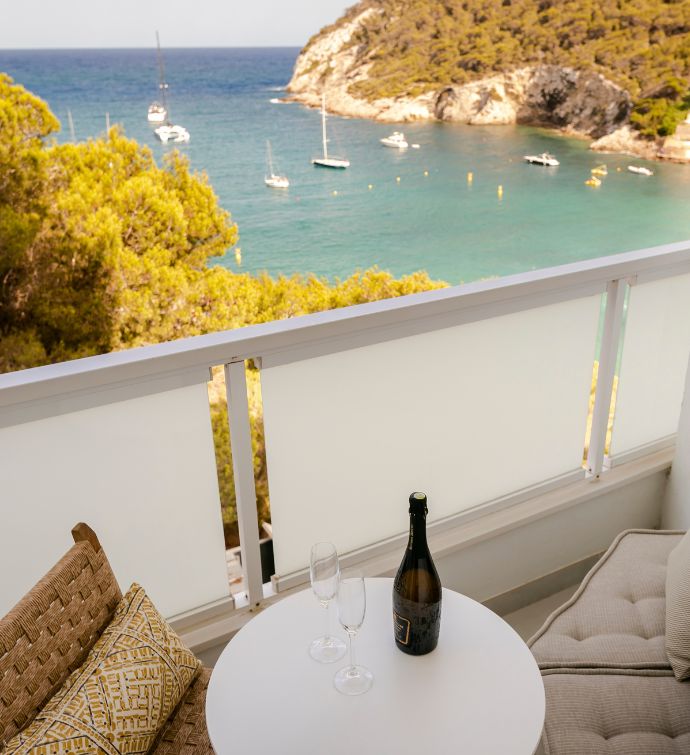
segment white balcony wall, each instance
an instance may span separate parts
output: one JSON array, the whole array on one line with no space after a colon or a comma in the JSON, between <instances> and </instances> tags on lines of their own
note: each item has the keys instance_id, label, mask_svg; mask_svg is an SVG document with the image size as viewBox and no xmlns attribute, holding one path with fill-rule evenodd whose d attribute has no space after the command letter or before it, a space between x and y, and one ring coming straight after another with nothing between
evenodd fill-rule
<instances>
[{"instance_id":1,"label":"white balcony wall","mask_svg":"<svg viewBox=\"0 0 690 755\"><path fill-rule=\"evenodd\" d=\"M282 576L305 567L311 542L331 539L342 554L396 535L407 529L407 497L412 490L424 490L429 496L431 522L545 481L577 471L581 467L600 299L598 294L422 334L263 369L261 374L276 570Z\"/></svg>"},{"instance_id":2,"label":"white balcony wall","mask_svg":"<svg viewBox=\"0 0 690 755\"><path fill-rule=\"evenodd\" d=\"M629 300L610 454L612 461L624 454L646 448L675 434L678 424L690 346L690 275L686 274L632 286Z\"/></svg>"},{"instance_id":3,"label":"white balcony wall","mask_svg":"<svg viewBox=\"0 0 690 755\"><path fill-rule=\"evenodd\" d=\"M0 429L0 495L4 520L0 532L0 615L4 615L71 545L70 528L79 521L87 522L99 536L123 591L135 580L142 585L167 617L228 595L225 556L206 384L198 384L29 422Z\"/></svg>"}]
</instances>

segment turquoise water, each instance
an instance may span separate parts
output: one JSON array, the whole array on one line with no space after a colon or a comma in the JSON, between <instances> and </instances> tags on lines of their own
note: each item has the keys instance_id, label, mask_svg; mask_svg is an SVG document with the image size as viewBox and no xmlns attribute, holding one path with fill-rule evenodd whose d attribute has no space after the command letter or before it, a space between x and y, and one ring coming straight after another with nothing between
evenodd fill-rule
<instances>
[{"instance_id":1,"label":"turquoise water","mask_svg":"<svg viewBox=\"0 0 690 755\"><path fill-rule=\"evenodd\" d=\"M377 265L398 275L424 269L433 276L453 283L506 274L690 238L690 166L650 163L619 155L591 154L585 141L562 138L544 130L524 127L472 127L436 123L403 126L409 140L421 146L403 153L382 147L377 140L393 131L393 126L355 119L329 118L332 151L345 153L353 165L345 172L314 168L309 161L320 149L320 114L296 104L271 104L289 79L297 49L165 50L173 119L190 129L192 142L181 147L197 170L206 170L222 204L239 224L242 265L239 269L232 253L222 262L231 269L277 273L311 272L330 277L347 276L357 269ZM104 132L106 111L112 122L122 122L127 134L149 145L159 157L168 149L156 141L146 120L146 107L156 95L157 72L154 49L95 51L0 51L0 68L47 101L65 127L59 138L68 140L67 109L72 112L77 140ZM289 191L268 190L263 184L266 139L271 139L277 167L291 178ZM524 165L522 155L547 150L562 162L556 169ZM604 161L610 173L598 190L583 185L592 167ZM632 162L649 165L656 173L650 178L633 175L625 167Z\"/></svg>"}]
</instances>

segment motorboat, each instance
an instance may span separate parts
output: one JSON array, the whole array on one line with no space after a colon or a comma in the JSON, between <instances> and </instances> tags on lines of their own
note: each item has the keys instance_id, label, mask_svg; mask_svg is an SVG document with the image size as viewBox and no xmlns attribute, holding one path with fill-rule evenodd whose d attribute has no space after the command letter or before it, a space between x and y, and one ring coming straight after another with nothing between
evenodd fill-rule
<instances>
[{"instance_id":1,"label":"motorboat","mask_svg":"<svg viewBox=\"0 0 690 755\"><path fill-rule=\"evenodd\" d=\"M170 124L168 123L155 129L154 132L158 139L165 144L170 143L185 143L190 141L190 134L187 129L182 126Z\"/></svg>"},{"instance_id":2,"label":"motorboat","mask_svg":"<svg viewBox=\"0 0 690 755\"><path fill-rule=\"evenodd\" d=\"M313 158L311 162L314 166L336 169L344 169L350 166L350 162L346 158L329 156L327 147L328 143L326 125L326 114L325 93L322 97L322 106L321 110L322 118L322 144L323 156L318 158Z\"/></svg>"},{"instance_id":3,"label":"motorboat","mask_svg":"<svg viewBox=\"0 0 690 755\"><path fill-rule=\"evenodd\" d=\"M546 152L536 155L528 155L524 156L524 161L530 164L539 165L549 167L555 167L560 165L559 161L552 155Z\"/></svg>"},{"instance_id":4,"label":"motorboat","mask_svg":"<svg viewBox=\"0 0 690 755\"><path fill-rule=\"evenodd\" d=\"M389 136L380 139L380 143L385 146L388 147L400 149L407 149L409 145L405 137L404 133L396 131Z\"/></svg>"},{"instance_id":5,"label":"motorboat","mask_svg":"<svg viewBox=\"0 0 690 755\"><path fill-rule=\"evenodd\" d=\"M593 187L599 187L602 183L600 179L593 175L583 183L588 186Z\"/></svg>"},{"instance_id":6,"label":"motorboat","mask_svg":"<svg viewBox=\"0 0 690 755\"><path fill-rule=\"evenodd\" d=\"M591 175L600 177L607 176L608 174L607 166L604 164L597 166L591 170Z\"/></svg>"},{"instance_id":7,"label":"motorboat","mask_svg":"<svg viewBox=\"0 0 690 755\"><path fill-rule=\"evenodd\" d=\"M290 183L287 176L276 174L274 170L271 146L270 141L267 140L267 173L264 180L266 186L270 188L283 189L289 188Z\"/></svg>"},{"instance_id":8,"label":"motorboat","mask_svg":"<svg viewBox=\"0 0 690 755\"><path fill-rule=\"evenodd\" d=\"M628 171L639 175L650 176L654 176L653 171L643 166L628 165L627 168Z\"/></svg>"}]
</instances>

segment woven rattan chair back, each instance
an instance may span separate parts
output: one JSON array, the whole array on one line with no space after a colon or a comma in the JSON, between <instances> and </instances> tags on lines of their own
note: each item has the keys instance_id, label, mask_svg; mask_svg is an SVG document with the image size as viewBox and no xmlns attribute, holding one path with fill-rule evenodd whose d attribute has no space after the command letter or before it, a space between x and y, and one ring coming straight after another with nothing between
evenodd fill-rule
<instances>
[{"instance_id":1,"label":"woven rattan chair back","mask_svg":"<svg viewBox=\"0 0 690 755\"><path fill-rule=\"evenodd\" d=\"M61 686L71 671L80 666L88 652L109 622L121 597L121 592L104 552L92 530L86 524L78 524L72 531L75 544L63 557L0 622L0 743L7 740L30 723L39 711Z\"/></svg>"}]
</instances>

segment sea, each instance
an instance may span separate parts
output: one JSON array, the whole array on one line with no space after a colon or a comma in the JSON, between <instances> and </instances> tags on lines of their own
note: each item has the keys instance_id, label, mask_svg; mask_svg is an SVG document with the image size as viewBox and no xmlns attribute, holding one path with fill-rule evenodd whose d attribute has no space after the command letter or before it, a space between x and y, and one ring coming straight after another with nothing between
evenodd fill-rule
<instances>
[{"instance_id":1,"label":"sea","mask_svg":"<svg viewBox=\"0 0 690 755\"><path fill-rule=\"evenodd\" d=\"M333 280L375 266L399 276L423 269L432 277L454 284L690 239L690 165L652 163L622 155L592 153L585 140L564 137L544 129L519 126L469 126L441 123L390 124L328 116L329 150L350 159L350 169L338 171L313 167L310 160L321 151L321 117L319 111L282 101L299 50L295 48L230 48L226 49L167 49L163 50L171 118L191 131L191 141L177 147L188 156L194 170L207 174L220 202L238 225L240 255L234 250L215 261L237 272L281 274L315 274ZM127 135L148 146L159 160L172 148L159 143L146 119L148 105L159 95L156 49L0 51L0 70L46 101L63 126L57 141L85 140L104 134L107 121L121 124ZM265 187L267 140L271 142L275 168L291 179L288 191ZM420 145L403 152L381 146L379 140L397 128L405 131L409 143ZM526 165L523 155L551 151L561 163L557 169ZM592 167L605 163L609 172L598 189L584 185ZM645 165L655 172L650 178L631 173L628 164Z\"/></svg>"}]
</instances>

